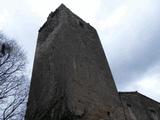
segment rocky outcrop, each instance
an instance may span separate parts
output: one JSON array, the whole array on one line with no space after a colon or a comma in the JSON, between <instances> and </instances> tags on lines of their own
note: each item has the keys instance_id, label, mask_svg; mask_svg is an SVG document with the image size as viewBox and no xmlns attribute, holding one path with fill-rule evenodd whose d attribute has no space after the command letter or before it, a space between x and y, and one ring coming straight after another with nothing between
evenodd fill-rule
<instances>
[{"instance_id":1,"label":"rocky outcrop","mask_svg":"<svg viewBox=\"0 0 160 120\"><path fill-rule=\"evenodd\" d=\"M28 120L125 120L123 109L119 97L111 72L98 36L96 31L94 28L74 14L67 8L62 4L56 11L51 13L48 18L46 22L39 31L35 57L32 78L26 115L25 119Z\"/></svg>"}]
</instances>

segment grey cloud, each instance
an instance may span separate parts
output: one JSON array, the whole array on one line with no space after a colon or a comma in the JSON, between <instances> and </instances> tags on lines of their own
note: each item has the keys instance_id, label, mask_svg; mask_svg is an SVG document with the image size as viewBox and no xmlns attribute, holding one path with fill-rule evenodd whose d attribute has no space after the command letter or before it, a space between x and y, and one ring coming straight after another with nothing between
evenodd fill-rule
<instances>
[{"instance_id":1,"label":"grey cloud","mask_svg":"<svg viewBox=\"0 0 160 120\"><path fill-rule=\"evenodd\" d=\"M10 37L18 41L23 47L26 53L27 53L29 65L28 67L29 71L31 71L35 48L38 31L39 28L43 21L42 18L40 18L33 14L30 7L25 0L19 0L11 1L5 0L7 1L2 2L2 4L0 4L0 12L5 11L8 13L9 13L9 15L6 20L5 23L5 24L2 29L2 31L8 35ZM9 3L11 4L8 4Z\"/></svg>"},{"instance_id":2,"label":"grey cloud","mask_svg":"<svg viewBox=\"0 0 160 120\"><path fill-rule=\"evenodd\" d=\"M104 46L114 77L119 89L123 89L126 85L136 80L145 74L145 72L152 68L155 65L160 67L159 60L160 62L160 47L159 49L160 41L160 22L159 24L160 19L159 15L160 9L157 4L160 2L155 2L145 11L133 11L133 14L129 15L129 17L125 19L124 23L118 27L113 31L115 35L111 37L110 40L116 41L118 42L113 43L112 46L107 45L107 41ZM107 37L102 38L107 40ZM160 71L155 71L158 72Z\"/></svg>"}]
</instances>

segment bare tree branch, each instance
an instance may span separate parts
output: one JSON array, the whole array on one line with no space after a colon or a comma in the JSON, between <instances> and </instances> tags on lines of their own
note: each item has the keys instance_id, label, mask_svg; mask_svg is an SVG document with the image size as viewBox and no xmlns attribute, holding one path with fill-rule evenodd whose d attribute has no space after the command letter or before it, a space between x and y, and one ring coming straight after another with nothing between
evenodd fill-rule
<instances>
[{"instance_id":1,"label":"bare tree branch","mask_svg":"<svg viewBox=\"0 0 160 120\"><path fill-rule=\"evenodd\" d=\"M0 33L0 120L22 120L24 116L25 110L26 99L28 94L28 86L25 85L27 80L26 81L26 76L24 75L26 63L26 58L24 52L18 45L14 40L11 40L4 35L5 34Z\"/></svg>"}]
</instances>

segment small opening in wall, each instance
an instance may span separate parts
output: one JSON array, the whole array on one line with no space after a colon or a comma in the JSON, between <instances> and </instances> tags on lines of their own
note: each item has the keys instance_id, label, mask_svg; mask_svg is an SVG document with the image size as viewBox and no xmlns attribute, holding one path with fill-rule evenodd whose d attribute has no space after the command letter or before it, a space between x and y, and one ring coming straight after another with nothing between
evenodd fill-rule
<instances>
[{"instance_id":1,"label":"small opening in wall","mask_svg":"<svg viewBox=\"0 0 160 120\"><path fill-rule=\"evenodd\" d=\"M110 116L110 112L108 110L107 115Z\"/></svg>"},{"instance_id":2,"label":"small opening in wall","mask_svg":"<svg viewBox=\"0 0 160 120\"><path fill-rule=\"evenodd\" d=\"M127 104L128 107L131 107L131 104Z\"/></svg>"},{"instance_id":3,"label":"small opening in wall","mask_svg":"<svg viewBox=\"0 0 160 120\"><path fill-rule=\"evenodd\" d=\"M82 22L79 22L79 24L83 29L84 25Z\"/></svg>"},{"instance_id":4,"label":"small opening in wall","mask_svg":"<svg viewBox=\"0 0 160 120\"><path fill-rule=\"evenodd\" d=\"M155 113L156 111L154 109L150 109L150 112Z\"/></svg>"}]
</instances>

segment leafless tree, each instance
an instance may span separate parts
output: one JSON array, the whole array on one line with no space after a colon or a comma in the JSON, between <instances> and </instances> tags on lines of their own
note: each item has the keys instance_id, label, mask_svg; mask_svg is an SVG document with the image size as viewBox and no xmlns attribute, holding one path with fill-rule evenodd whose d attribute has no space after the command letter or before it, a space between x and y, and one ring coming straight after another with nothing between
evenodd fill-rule
<instances>
[{"instance_id":1,"label":"leafless tree","mask_svg":"<svg viewBox=\"0 0 160 120\"><path fill-rule=\"evenodd\" d=\"M27 97L27 93L28 91L26 85L26 76L24 72L25 72L26 59L25 55L23 51L19 45L13 40L11 40L4 35L5 34L0 33L0 120L23 120L24 114L25 102Z\"/></svg>"}]
</instances>

